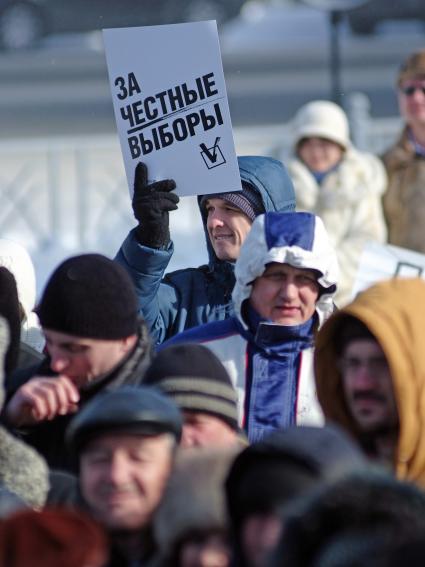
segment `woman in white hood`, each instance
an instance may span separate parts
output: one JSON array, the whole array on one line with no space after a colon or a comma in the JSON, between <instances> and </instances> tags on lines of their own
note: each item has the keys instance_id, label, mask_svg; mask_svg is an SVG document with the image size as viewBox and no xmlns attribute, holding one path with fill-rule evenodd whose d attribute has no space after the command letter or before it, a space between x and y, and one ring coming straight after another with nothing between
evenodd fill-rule
<instances>
[{"instance_id":1,"label":"woman in white hood","mask_svg":"<svg viewBox=\"0 0 425 567\"><path fill-rule=\"evenodd\" d=\"M382 209L381 199L387 184L387 177L382 163L377 157L369 153L361 152L354 148L349 138L349 127L347 118L343 110L333 102L318 100L308 103L299 109L293 120L292 158L288 164L288 171L293 181L296 195L297 210L311 212L321 217L328 232L332 244L336 251L340 272L335 302L339 308L343 306L351 299L351 292L357 272L360 255L367 241L372 240L380 242L386 242L386 230Z\"/></svg>"}]
</instances>

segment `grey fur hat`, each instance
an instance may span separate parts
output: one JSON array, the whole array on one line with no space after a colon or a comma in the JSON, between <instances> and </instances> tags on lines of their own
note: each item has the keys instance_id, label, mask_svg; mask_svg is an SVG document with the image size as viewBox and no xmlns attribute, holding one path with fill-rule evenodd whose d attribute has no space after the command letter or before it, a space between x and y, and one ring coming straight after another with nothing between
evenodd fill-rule
<instances>
[{"instance_id":1,"label":"grey fur hat","mask_svg":"<svg viewBox=\"0 0 425 567\"><path fill-rule=\"evenodd\" d=\"M48 466L44 459L31 447L10 434L4 427L0 427L0 484L18 496L31 507L42 508L46 502L47 497L50 486L49 481Z\"/></svg>"},{"instance_id":2,"label":"grey fur hat","mask_svg":"<svg viewBox=\"0 0 425 567\"><path fill-rule=\"evenodd\" d=\"M46 462L35 450L9 433L4 427L0 426L0 485L11 491L32 507L40 508L45 504L49 490L48 469ZM0 361L3 360L9 344L9 331L7 321L0 316ZM4 388L4 377L3 364L0 364L0 407L3 407L5 395Z\"/></svg>"},{"instance_id":3,"label":"grey fur hat","mask_svg":"<svg viewBox=\"0 0 425 567\"><path fill-rule=\"evenodd\" d=\"M211 530L226 530L228 526L227 515L224 494L224 480L233 461L240 449L234 447L225 449L197 448L179 450L171 477L159 508L154 519L154 533L156 541L167 557L171 556L182 541L193 532L207 532Z\"/></svg>"}]
</instances>

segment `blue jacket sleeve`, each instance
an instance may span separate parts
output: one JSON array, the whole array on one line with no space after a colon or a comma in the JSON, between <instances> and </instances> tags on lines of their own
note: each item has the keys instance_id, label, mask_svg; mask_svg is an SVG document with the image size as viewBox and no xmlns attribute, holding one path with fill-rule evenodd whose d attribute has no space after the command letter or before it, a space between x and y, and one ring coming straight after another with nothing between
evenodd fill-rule
<instances>
[{"instance_id":1,"label":"blue jacket sleeve","mask_svg":"<svg viewBox=\"0 0 425 567\"><path fill-rule=\"evenodd\" d=\"M172 326L179 308L179 299L177 291L172 285L165 284L162 279L174 251L172 241L166 250L158 250L141 245L136 238L133 229L124 241L116 256L115 260L125 268L131 277L135 286L139 302L140 312L145 320L154 342L161 343L167 336L167 332Z\"/></svg>"}]
</instances>

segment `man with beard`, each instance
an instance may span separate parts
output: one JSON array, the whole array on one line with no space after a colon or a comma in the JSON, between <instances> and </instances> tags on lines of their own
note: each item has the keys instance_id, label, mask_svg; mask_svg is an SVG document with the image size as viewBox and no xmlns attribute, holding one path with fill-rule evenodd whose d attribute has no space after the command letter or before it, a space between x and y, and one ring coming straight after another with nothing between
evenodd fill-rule
<instances>
[{"instance_id":1,"label":"man with beard","mask_svg":"<svg viewBox=\"0 0 425 567\"><path fill-rule=\"evenodd\" d=\"M423 330L423 307L425 300L425 281L417 279L393 279L377 284L363 292L349 305L332 316L318 333L315 355L315 376L318 397L327 420L336 422L350 432L358 441L367 455L376 462L390 469L400 479L406 479L425 487L425 400L424 396L425 378L425 346Z\"/></svg>"}]
</instances>

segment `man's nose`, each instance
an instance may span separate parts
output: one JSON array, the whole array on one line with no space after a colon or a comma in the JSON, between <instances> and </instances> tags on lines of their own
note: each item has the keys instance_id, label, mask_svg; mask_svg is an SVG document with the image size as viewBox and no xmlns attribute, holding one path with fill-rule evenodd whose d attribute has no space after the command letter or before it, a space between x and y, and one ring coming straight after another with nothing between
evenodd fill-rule
<instances>
[{"instance_id":1,"label":"man's nose","mask_svg":"<svg viewBox=\"0 0 425 567\"><path fill-rule=\"evenodd\" d=\"M116 485L122 484L127 482L129 478L128 472L129 468L124 457L119 454L114 454L111 458L108 469L107 474L110 482Z\"/></svg>"},{"instance_id":2,"label":"man's nose","mask_svg":"<svg viewBox=\"0 0 425 567\"><path fill-rule=\"evenodd\" d=\"M181 446L184 448L190 448L196 446L196 435L194 429L191 425L184 424L183 427L182 431Z\"/></svg>"},{"instance_id":3,"label":"man's nose","mask_svg":"<svg viewBox=\"0 0 425 567\"><path fill-rule=\"evenodd\" d=\"M202 567L226 567L229 563L229 554L223 549L214 549L209 546L204 545L199 553L199 565Z\"/></svg>"},{"instance_id":4,"label":"man's nose","mask_svg":"<svg viewBox=\"0 0 425 567\"><path fill-rule=\"evenodd\" d=\"M297 287L294 282L285 280L283 280L280 289L280 293L281 297L285 298L290 300L295 298L297 294Z\"/></svg>"},{"instance_id":5,"label":"man's nose","mask_svg":"<svg viewBox=\"0 0 425 567\"><path fill-rule=\"evenodd\" d=\"M51 369L55 372L60 373L67 367L69 362L68 358L61 353L59 352L53 352L49 351L50 359L50 365Z\"/></svg>"},{"instance_id":6,"label":"man's nose","mask_svg":"<svg viewBox=\"0 0 425 567\"><path fill-rule=\"evenodd\" d=\"M411 98L418 101L423 102L425 95L422 90L421 88L416 88L413 93Z\"/></svg>"},{"instance_id":7,"label":"man's nose","mask_svg":"<svg viewBox=\"0 0 425 567\"><path fill-rule=\"evenodd\" d=\"M224 223L221 215L218 211L214 211L210 213L209 214L207 224L212 228L214 228L219 226L223 226Z\"/></svg>"},{"instance_id":8,"label":"man's nose","mask_svg":"<svg viewBox=\"0 0 425 567\"><path fill-rule=\"evenodd\" d=\"M376 378L370 368L368 364L363 363L359 367L356 372L355 377L355 384L357 389L363 389L368 390L376 385Z\"/></svg>"}]
</instances>

